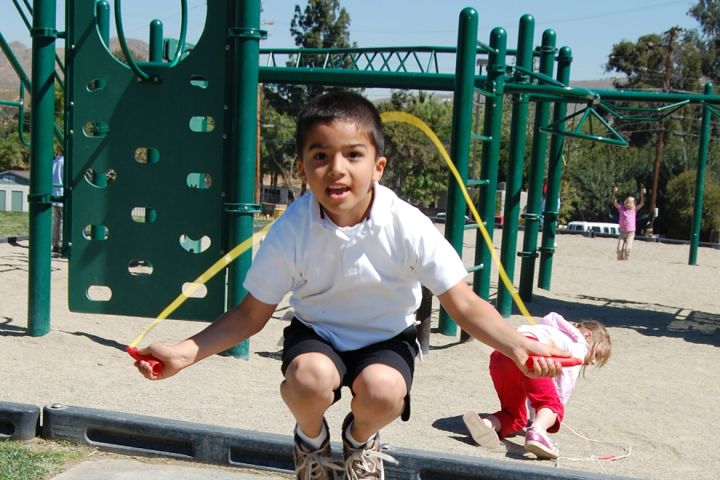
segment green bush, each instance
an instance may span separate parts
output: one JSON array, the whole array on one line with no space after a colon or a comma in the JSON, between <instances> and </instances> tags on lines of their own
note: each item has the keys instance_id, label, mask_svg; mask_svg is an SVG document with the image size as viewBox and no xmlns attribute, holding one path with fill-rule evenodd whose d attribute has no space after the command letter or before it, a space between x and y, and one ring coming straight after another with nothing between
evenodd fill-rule
<instances>
[{"instance_id":1,"label":"green bush","mask_svg":"<svg viewBox=\"0 0 720 480\"><path fill-rule=\"evenodd\" d=\"M667 183L667 194L669 199L666 223L668 230L668 237L687 240L690 236L694 212L696 170L689 170L678 175ZM709 242L711 231L720 229L720 182L709 175L705 177L702 214L701 215L700 240Z\"/></svg>"}]
</instances>

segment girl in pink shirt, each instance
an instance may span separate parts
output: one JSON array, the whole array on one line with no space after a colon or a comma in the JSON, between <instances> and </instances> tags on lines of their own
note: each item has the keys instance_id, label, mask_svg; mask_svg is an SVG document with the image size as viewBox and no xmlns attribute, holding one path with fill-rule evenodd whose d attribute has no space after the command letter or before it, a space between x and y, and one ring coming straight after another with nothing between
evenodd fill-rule
<instances>
[{"instance_id":1,"label":"girl in pink shirt","mask_svg":"<svg viewBox=\"0 0 720 480\"><path fill-rule=\"evenodd\" d=\"M535 416L525 435L525 450L543 459L556 459L560 453L548 434L558 431L564 415L565 406L573 391L580 372L588 365L602 366L608 361L611 351L610 337L604 325L596 321L585 321L578 323L570 323L557 313L550 313L541 319L539 324L518 326L517 331L546 345L550 345L571 353L573 357L584 360L582 365L563 368L561 374L553 378L532 378L525 376L509 358L496 350L491 354L489 370L500 402L500 410L492 414L479 414L474 411L467 412L462 418L472 437L481 447L492 448L499 446L499 438L508 436L525 428L528 422L527 403L535 412Z\"/></svg>"},{"instance_id":2,"label":"girl in pink shirt","mask_svg":"<svg viewBox=\"0 0 720 480\"><path fill-rule=\"evenodd\" d=\"M619 227L620 233L618 238L617 255L617 260L629 260L636 229L636 213L644 204L644 196L647 190L643 187L641 190L640 202L636 205L635 198L629 195L622 204L618 203L616 197L618 187L613 187L611 201L614 207L618 210L619 216Z\"/></svg>"}]
</instances>

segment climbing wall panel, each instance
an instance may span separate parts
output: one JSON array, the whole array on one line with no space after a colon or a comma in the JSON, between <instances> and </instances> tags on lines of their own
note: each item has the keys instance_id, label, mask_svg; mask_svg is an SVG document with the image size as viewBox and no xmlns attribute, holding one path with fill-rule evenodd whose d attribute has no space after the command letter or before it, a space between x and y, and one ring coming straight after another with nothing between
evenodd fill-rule
<instances>
[{"instance_id":1,"label":"climbing wall panel","mask_svg":"<svg viewBox=\"0 0 720 480\"><path fill-rule=\"evenodd\" d=\"M219 0L208 1L205 30L191 52L175 66L140 63L139 67L151 77L144 81L106 47L98 31L94 0L75 0L67 3L68 33L66 44L66 127L69 168L70 239L69 304L72 311L155 317L183 291L190 298L170 316L177 318L211 320L225 310L225 281L222 272L199 288L192 282L223 254L225 177L224 167L227 149L225 93L226 89L226 35L227 1Z\"/></svg>"}]
</instances>

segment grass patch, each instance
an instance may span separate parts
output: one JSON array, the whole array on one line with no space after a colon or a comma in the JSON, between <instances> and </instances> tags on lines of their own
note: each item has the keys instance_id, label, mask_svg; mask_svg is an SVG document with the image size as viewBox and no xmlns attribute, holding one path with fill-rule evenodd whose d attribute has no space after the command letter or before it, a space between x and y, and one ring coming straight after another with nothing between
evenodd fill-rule
<instances>
[{"instance_id":1,"label":"grass patch","mask_svg":"<svg viewBox=\"0 0 720 480\"><path fill-rule=\"evenodd\" d=\"M50 442L39 439L35 439L28 442L4 441L0 443L0 480L42 480L61 472L89 455L91 451L88 447L62 443Z\"/></svg>"},{"instance_id":2,"label":"grass patch","mask_svg":"<svg viewBox=\"0 0 720 480\"><path fill-rule=\"evenodd\" d=\"M29 232L29 214L26 212L0 212L0 238L4 238L12 236L27 236Z\"/></svg>"}]
</instances>

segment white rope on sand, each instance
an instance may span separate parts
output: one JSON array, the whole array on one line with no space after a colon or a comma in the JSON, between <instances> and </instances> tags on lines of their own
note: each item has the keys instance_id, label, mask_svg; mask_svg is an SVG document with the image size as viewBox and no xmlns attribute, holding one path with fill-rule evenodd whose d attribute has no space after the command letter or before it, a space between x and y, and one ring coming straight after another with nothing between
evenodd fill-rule
<instances>
[{"instance_id":1,"label":"white rope on sand","mask_svg":"<svg viewBox=\"0 0 720 480\"><path fill-rule=\"evenodd\" d=\"M567 423L563 423L563 426L580 438L593 443L599 443L611 445L622 445L623 447L624 453L617 455L591 455L584 457L558 457L555 462L555 467L560 467L560 461L567 461L590 462L597 463L606 474L607 472L602 463L605 462L621 460L630 457L632 450L632 446L630 442L620 442L596 440L587 437L579 433L570 427Z\"/></svg>"}]
</instances>

